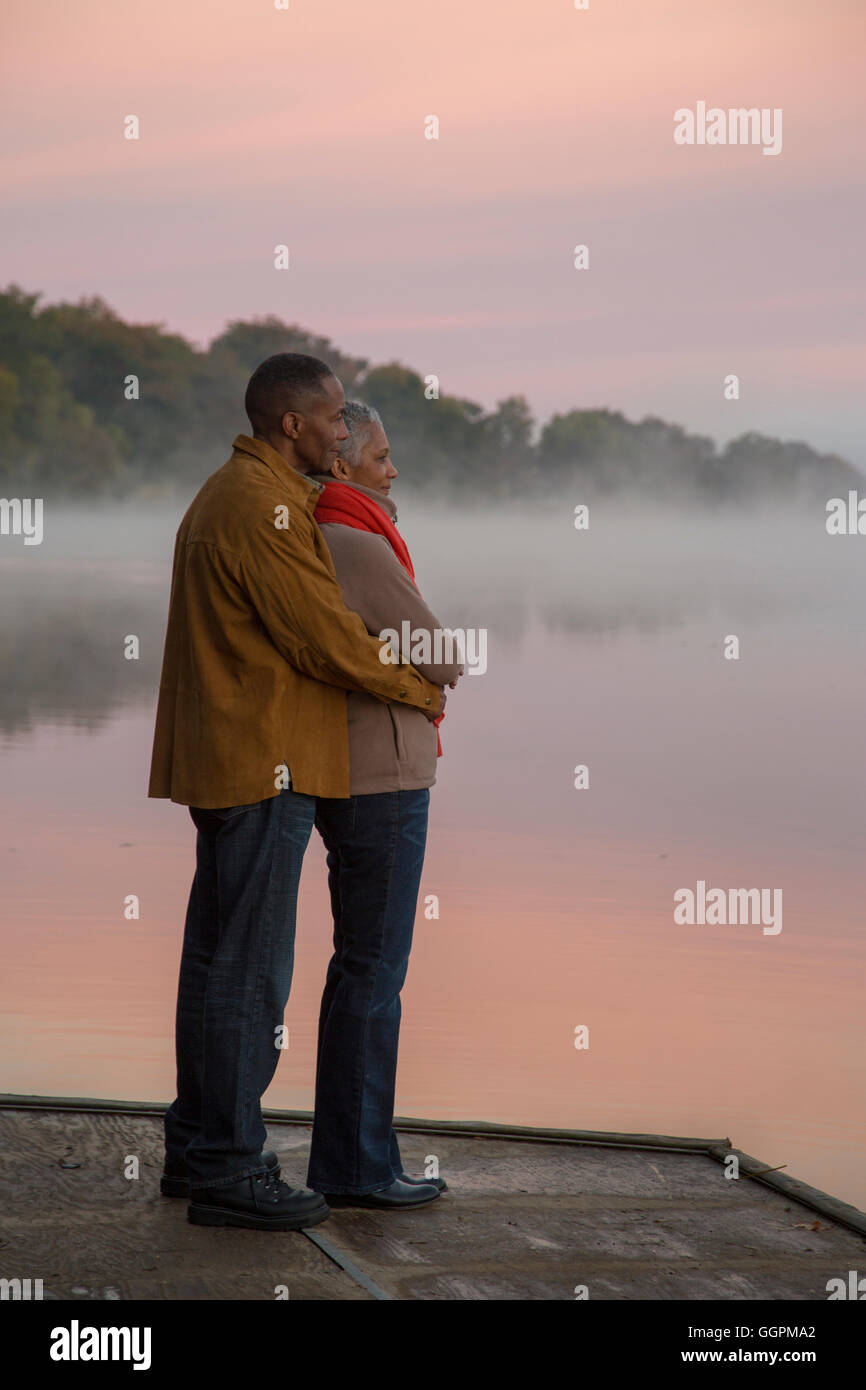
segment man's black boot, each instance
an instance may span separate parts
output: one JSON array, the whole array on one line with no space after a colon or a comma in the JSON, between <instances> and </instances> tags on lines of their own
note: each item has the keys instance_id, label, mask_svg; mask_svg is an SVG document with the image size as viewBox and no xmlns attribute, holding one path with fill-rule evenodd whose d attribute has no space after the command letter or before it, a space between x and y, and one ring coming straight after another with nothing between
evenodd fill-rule
<instances>
[{"instance_id":1,"label":"man's black boot","mask_svg":"<svg viewBox=\"0 0 866 1390\"><path fill-rule=\"evenodd\" d=\"M191 1189L188 1219L191 1223L206 1226L232 1226L265 1230L295 1230L315 1225L327 1219L330 1213L328 1205L322 1195L305 1188L292 1189L283 1181L259 1174L226 1186Z\"/></svg>"}]
</instances>

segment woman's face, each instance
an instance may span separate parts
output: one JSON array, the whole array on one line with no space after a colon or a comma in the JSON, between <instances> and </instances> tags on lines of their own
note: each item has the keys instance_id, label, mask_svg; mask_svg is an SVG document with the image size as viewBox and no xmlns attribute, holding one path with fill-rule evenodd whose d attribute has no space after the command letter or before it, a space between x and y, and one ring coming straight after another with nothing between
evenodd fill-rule
<instances>
[{"instance_id":1,"label":"woman's face","mask_svg":"<svg viewBox=\"0 0 866 1390\"><path fill-rule=\"evenodd\" d=\"M331 471L334 476L386 494L390 492L392 480L398 476L398 471L391 462L388 440L382 424L372 422L366 430L365 441L359 455L359 461L354 467L339 457L332 466Z\"/></svg>"}]
</instances>

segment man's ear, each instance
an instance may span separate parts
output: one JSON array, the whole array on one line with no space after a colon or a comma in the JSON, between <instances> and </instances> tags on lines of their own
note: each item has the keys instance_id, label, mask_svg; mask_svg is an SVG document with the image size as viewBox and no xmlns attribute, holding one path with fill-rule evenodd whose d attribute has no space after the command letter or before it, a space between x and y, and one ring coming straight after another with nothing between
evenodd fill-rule
<instances>
[{"instance_id":1,"label":"man's ear","mask_svg":"<svg viewBox=\"0 0 866 1390\"><path fill-rule=\"evenodd\" d=\"M284 433L291 439L297 439L301 426L301 418L296 412L289 412L285 412L281 420L281 425Z\"/></svg>"}]
</instances>

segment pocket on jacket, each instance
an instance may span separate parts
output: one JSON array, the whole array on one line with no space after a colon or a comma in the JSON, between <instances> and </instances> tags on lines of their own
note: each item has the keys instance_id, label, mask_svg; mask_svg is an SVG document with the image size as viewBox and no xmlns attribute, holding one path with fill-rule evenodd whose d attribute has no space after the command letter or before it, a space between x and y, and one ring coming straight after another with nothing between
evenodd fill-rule
<instances>
[{"instance_id":1,"label":"pocket on jacket","mask_svg":"<svg viewBox=\"0 0 866 1390\"><path fill-rule=\"evenodd\" d=\"M403 735L403 731L396 711L393 705L389 703L387 707L391 720L397 757L400 762L405 762L408 756Z\"/></svg>"}]
</instances>

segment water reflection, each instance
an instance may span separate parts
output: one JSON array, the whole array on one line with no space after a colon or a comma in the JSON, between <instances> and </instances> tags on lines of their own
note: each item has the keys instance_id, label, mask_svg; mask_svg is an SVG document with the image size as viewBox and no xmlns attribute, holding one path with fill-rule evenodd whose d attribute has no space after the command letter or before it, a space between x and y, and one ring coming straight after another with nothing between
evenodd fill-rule
<instances>
[{"instance_id":1,"label":"water reflection","mask_svg":"<svg viewBox=\"0 0 866 1390\"><path fill-rule=\"evenodd\" d=\"M571 505L539 511L439 512L408 497L400 515L424 594L444 623L489 628L487 674L465 680L449 700L422 892L438 895L440 918L419 920L404 1000L398 1103L401 1114L732 1137L740 1147L858 1205L865 1205L862 1096L864 780L862 713L866 688L862 598L866 539L826 537L822 514L690 515L593 508L589 533L574 532ZM54 515L47 509L44 547L0 552L3 916L6 997L0 1027L6 1091L170 1099L173 1085L172 1020L181 931L193 860L191 822L183 809L145 795L177 512ZM311 1109L318 1002L331 941L322 849L314 840L304 865L294 986L287 1016L292 1041L267 1103ZM672 894L699 881L784 891L784 930L773 938L743 927L676 927ZM731 632L741 637L741 660L724 661L721 642ZM141 895L141 921L122 917L126 894ZM126 634L141 637L141 661L123 660ZM590 1051L574 1051L574 1025L590 1027ZM590 766L590 790L574 790L575 764Z\"/></svg>"}]
</instances>

